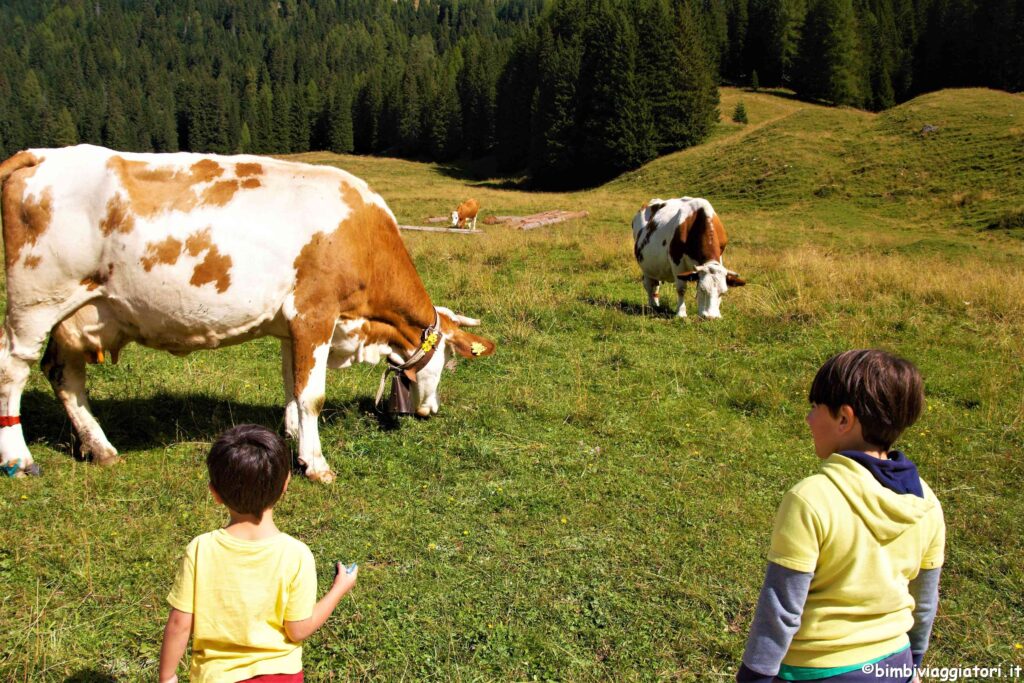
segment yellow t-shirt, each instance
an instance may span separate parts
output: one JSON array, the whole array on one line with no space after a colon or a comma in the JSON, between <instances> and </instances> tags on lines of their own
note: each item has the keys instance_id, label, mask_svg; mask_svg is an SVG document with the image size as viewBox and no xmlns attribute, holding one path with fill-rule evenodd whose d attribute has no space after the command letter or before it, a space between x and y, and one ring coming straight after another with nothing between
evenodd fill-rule
<instances>
[{"instance_id":1,"label":"yellow t-shirt","mask_svg":"<svg viewBox=\"0 0 1024 683\"><path fill-rule=\"evenodd\" d=\"M317 588L315 561L311 552L305 544L283 533L256 541L238 539L220 529L196 537L188 544L167 599L173 608L193 615L191 682L228 683L266 674L291 674L302 670L301 645L288 640L284 628L284 621L299 621L312 617Z\"/></svg>"},{"instance_id":2,"label":"yellow t-shirt","mask_svg":"<svg viewBox=\"0 0 1024 683\"><path fill-rule=\"evenodd\" d=\"M782 663L790 666L827 668L856 664L898 651L910 643L907 634L913 624L914 602L907 587L921 569L941 567L944 558L945 528L941 506L930 488L922 481L924 499L912 494L898 494L880 485L867 469L851 459L834 453L823 463L821 472L804 479L786 493L777 512L768 560L793 570L814 573L798 630Z\"/></svg>"}]
</instances>

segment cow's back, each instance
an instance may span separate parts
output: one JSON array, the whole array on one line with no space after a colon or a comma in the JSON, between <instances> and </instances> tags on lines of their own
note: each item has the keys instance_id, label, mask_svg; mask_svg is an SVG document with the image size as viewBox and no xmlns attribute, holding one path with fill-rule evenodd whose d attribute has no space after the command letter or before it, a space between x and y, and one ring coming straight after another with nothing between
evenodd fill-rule
<instances>
[{"instance_id":1,"label":"cow's back","mask_svg":"<svg viewBox=\"0 0 1024 683\"><path fill-rule=\"evenodd\" d=\"M689 268L710 258L720 258L720 252L725 243L724 230L710 202L703 198L683 197L665 200L652 200L634 216L632 227L635 243L635 256L644 274L649 277L661 281L671 281L682 266ZM703 241L702 235L688 233L692 227L701 230L713 230L716 234L714 254L702 255L704 250L699 243Z\"/></svg>"},{"instance_id":2,"label":"cow's back","mask_svg":"<svg viewBox=\"0 0 1024 683\"><path fill-rule=\"evenodd\" d=\"M46 221L8 269L11 299L29 299L46 289L62 295L85 288L97 298L103 298L122 321L137 328L140 340L162 340L161 346L218 345L249 334L278 315L294 293L302 254L316 249L322 235L337 235L356 206L378 206L393 224L393 215L364 182L338 169L249 156L120 153L84 144L73 148L31 150L40 160L26 180L22 202L46 201ZM368 247L335 239L331 245L343 253ZM337 253L333 256L340 265L353 254Z\"/></svg>"},{"instance_id":3,"label":"cow's back","mask_svg":"<svg viewBox=\"0 0 1024 683\"><path fill-rule=\"evenodd\" d=\"M661 281L671 281L674 277L674 266L670 258L669 247L675 238L680 225L686 222L697 207L688 198L653 201L640 210L635 217L632 225L635 242L635 256L644 274L649 277Z\"/></svg>"}]
</instances>

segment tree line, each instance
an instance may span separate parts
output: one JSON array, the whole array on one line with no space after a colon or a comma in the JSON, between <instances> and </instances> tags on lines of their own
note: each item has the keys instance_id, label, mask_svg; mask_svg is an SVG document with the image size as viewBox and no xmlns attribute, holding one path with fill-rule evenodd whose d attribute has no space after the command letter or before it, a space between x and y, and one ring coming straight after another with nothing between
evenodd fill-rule
<instances>
[{"instance_id":1,"label":"tree line","mask_svg":"<svg viewBox=\"0 0 1024 683\"><path fill-rule=\"evenodd\" d=\"M880 111L925 92L948 87L981 86L1012 91L1024 90L1024 0L724 0L704 0L707 26L718 48L719 66L723 80L739 84L787 87L808 98Z\"/></svg>"},{"instance_id":2,"label":"tree line","mask_svg":"<svg viewBox=\"0 0 1024 683\"><path fill-rule=\"evenodd\" d=\"M92 142L123 150L285 153L317 149L448 161L489 157L503 173L528 174L537 187L571 187L599 182L663 154L701 142L717 118L717 83L792 88L805 97L880 110L924 91L948 86L984 85L1018 91L1024 79L1024 0L397 0L250 0L7 0L0 9L0 148L6 155L23 148Z\"/></svg>"}]
</instances>

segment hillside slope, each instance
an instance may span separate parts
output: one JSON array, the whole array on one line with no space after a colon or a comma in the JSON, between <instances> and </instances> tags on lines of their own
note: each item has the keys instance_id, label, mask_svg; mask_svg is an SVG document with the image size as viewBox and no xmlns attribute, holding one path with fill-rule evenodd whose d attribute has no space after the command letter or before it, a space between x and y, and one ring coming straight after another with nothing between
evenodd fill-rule
<instances>
[{"instance_id":1,"label":"hillside slope","mask_svg":"<svg viewBox=\"0 0 1024 683\"><path fill-rule=\"evenodd\" d=\"M944 225L979 228L1018 225L1024 212L1024 96L983 89L946 90L922 96L880 114L806 104L774 94L722 89L722 121L710 142L657 160L612 182L607 188L613 190L642 186L654 195L692 194L711 197L734 205L779 208L825 199L838 199L864 208L882 209L896 217L937 220ZM739 100L744 102L750 122L745 126L731 122L731 113Z\"/></svg>"}]
</instances>

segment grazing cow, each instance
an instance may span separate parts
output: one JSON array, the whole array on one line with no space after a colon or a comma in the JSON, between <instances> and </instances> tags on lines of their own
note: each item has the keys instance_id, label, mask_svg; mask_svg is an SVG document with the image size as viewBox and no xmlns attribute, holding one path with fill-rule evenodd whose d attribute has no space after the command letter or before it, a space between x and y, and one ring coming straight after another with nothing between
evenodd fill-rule
<instances>
[{"instance_id":1,"label":"grazing cow","mask_svg":"<svg viewBox=\"0 0 1024 683\"><path fill-rule=\"evenodd\" d=\"M653 199L642 207L634 217L632 224L635 257L643 272L643 284L653 308L659 308L659 287L661 282L674 281L678 297L677 317L686 317L684 297L687 281L697 281L697 300L698 314L702 319L720 318L720 300L730 286L737 287L746 284L735 272L727 270L722 263L722 255L727 243L727 236L721 220L707 199L684 197L667 200Z\"/></svg>"},{"instance_id":2,"label":"grazing cow","mask_svg":"<svg viewBox=\"0 0 1024 683\"><path fill-rule=\"evenodd\" d=\"M477 200L471 198L461 203L452 213L451 218L453 227L467 228L472 230L476 230L476 223L479 206Z\"/></svg>"},{"instance_id":3,"label":"grazing cow","mask_svg":"<svg viewBox=\"0 0 1024 683\"><path fill-rule=\"evenodd\" d=\"M49 334L43 366L79 437L84 454L101 463L115 461L117 453L90 412L85 390L85 365L109 356L114 363L129 341L181 355L270 335L280 339L286 400L285 429L298 443L298 457L310 479L330 482L334 476L322 454L317 424L325 393L326 369L386 358L412 382L412 409L424 417L438 411L437 387L446 359L454 353L470 358L492 354L494 343L460 329L478 322L433 305L402 242L392 211L362 180L336 168L287 162L262 157L189 154L127 154L88 145L21 151L0 165L8 302L0 350L0 465L15 476L35 468L20 425L20 401L31 363L39 358Z\"/></svg>"}]
</instances>

